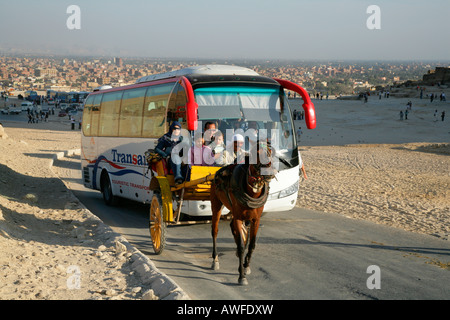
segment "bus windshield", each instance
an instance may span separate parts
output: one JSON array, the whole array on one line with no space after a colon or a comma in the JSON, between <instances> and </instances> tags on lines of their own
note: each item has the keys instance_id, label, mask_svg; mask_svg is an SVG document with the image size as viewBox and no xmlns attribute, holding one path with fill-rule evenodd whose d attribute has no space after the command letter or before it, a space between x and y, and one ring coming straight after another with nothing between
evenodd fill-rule
<instances>
[{"instance_id":1,"label":"bus windshield","mask_svg":"<svg viewBox=\"0 0 450 320\"><path fill-rule=\"evenodd\" d=\"M225 141L231 141L233 133L241 133L247 140L269 140L274 148L281 163L288 168L298 165L298 157L297 144L289 106L283 90L279 87L233 86L218 86L216 87L205 87L199 88L194 91L198 109L198 119L204 123L208 121L216 121L219 130L223 133ZM248 149L249 143L244 145Z\"/></svg>"}]
</instances>

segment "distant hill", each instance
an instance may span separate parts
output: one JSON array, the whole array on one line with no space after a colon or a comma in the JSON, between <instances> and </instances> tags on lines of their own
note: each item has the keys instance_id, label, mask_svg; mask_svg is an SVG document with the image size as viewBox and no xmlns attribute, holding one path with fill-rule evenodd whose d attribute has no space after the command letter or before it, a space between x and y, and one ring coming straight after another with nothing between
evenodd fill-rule
<instances>
[{"instance_id":1,"label":"distant hill","mask_svg":"<svg viewBox=\"0 0 450 320\"><path fill-rule=\"evenodd\" d=\"M442 84L446 84L450 83L450 67L436 67L436 68L433 72L433 70L428 71L428 73L423 76L422 84L427 85L433 85L438 83Z\"/></svg>"}]
</instances>

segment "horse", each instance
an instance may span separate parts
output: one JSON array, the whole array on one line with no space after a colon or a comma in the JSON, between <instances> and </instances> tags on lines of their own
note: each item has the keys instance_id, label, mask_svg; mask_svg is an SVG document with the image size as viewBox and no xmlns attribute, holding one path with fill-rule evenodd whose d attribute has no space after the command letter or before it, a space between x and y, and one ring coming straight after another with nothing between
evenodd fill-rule
<instances>
[{"instance_id":1,"label":"horse","mask_svg":"<svg viewBox=\"0 0 450 320\"><path fill-rule=\"evenodd\" d=\"M270 147L270 143L259 142L250 150L250 155L256 154L256 161L251 161L251 156L246 158L245 164L231 164L220 169L216 172L214 180L211 186L210 197L212 213L212 228L211 232L213 240L213 249L212 254L213 262L211 267L214 271L219 269L219 262L216 244L216 240L218 232L218 226L222 210L224 206L229 209L232 217L230 225L231 229L237 248L237 255L239 259L239 276L238 283L241 285L249 285L245 276L250 274L250 260L256 244L256 238L261 216L268 196L270 180L275 176L276 170L271 167L271 159L272 151ZM248 243L248 252L244 259L245 250ZM250 229L247 235L247 228L248 224Z\"/></svg>"}]
</instances>

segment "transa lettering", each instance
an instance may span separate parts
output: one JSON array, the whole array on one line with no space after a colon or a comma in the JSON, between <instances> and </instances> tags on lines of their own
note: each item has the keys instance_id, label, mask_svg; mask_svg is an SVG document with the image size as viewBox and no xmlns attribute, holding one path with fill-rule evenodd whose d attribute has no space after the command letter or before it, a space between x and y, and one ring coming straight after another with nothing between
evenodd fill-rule
<instances>
[{"instance_id":1,"label":"transa lettering","mask_svg":"<svg viewBox=\"0 0 450 320\"><path fill-rule=\"evenodd\" d=\"M126 164L139 165L137 166L145 165L145 157L144 155L140 155L124 153L119 153L115 148L111 150L113 158L112 161L116 163Z\"/></svg>"}]
</instances>

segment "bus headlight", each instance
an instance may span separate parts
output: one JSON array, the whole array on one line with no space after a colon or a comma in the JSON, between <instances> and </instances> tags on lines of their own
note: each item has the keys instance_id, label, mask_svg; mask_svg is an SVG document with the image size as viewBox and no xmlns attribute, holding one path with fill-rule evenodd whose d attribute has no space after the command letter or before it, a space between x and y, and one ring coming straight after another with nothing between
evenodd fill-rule
<instances>
[{"instance_id":1,"label":"bus headlight","mask_svg":"<svg viewBox=\"0 0 450 320\"><path fill-rule=\"evenodd\" d=\"M286 197L291 195L297 192L298 190L298 182L295 183L287 188L278 192L272 193L274 194L269 194L268 199L269 200L274 200Z\"/></svg>"}]
</instances>

